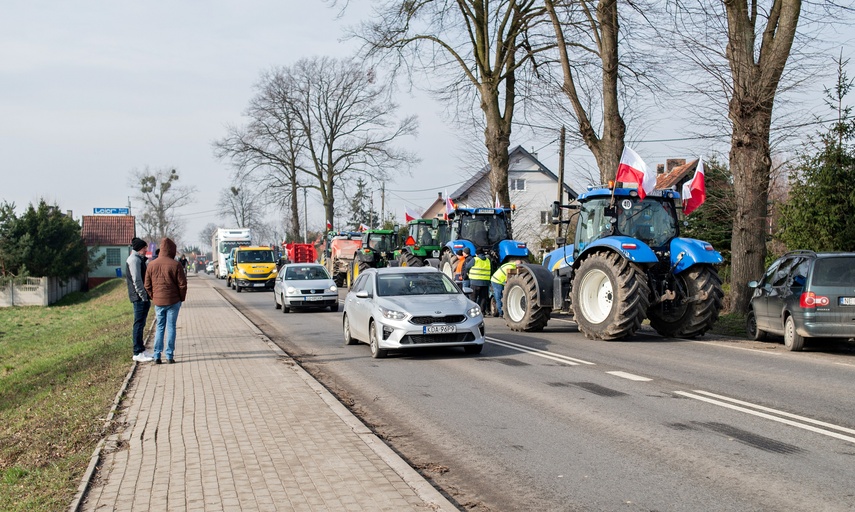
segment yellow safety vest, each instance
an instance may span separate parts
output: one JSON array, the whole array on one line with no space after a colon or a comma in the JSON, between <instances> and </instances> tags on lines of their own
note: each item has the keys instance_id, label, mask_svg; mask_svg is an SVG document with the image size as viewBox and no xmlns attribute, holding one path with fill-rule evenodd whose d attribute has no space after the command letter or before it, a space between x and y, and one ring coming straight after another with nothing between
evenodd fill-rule
<instances>
[{"instance_id":1,"label":"yellow safety vest","mask_svg":"<svg viewBox=\"0 0 855 512\"><path fill-rule=\"evenodd\" d=\"M490 260L486 258L481 259L476 256L473 267L469 271L469 280L475 280L486 281L490 280Z\"/></svg>"},{"instance_id":2,"label":"yellow safety vest","mask_svg":"<svg viewBox=\"0 0 855 512\"><path fill-rule=\"evenodd\" d=\"M491 282L503 285L507 282L507 271L516 267L516 263L506 263L500 267L491 277Z\"/></svg>"}]
</instances>

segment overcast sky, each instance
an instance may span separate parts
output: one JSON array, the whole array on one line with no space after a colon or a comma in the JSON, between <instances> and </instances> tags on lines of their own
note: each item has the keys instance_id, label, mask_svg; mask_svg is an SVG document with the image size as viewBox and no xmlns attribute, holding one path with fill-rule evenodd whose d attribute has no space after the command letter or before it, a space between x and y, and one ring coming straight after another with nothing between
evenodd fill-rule
<instances>
[{"instance_id":1,"label":"overcast sky","mask_svg":"<svg viewBox=\"0 0 855 512\"><path fill-rule=\"evenodd\" d=\"M368 12L367 1L352 1L347 17L341 20L321 0L163 1L130 2L118 0L59 2L32 0L5 0L0 25L0 200L16 203L19 211L42 198L72 212L75 218L92 213L95 207L125 207L134 192L129 183L130 171L146 168L177 168L183 183L197 186L196 202L180 210L186 223L183 241L198 245L198 234L208 222L222 223L215 208L219 192L230 184L230 167L213 156L211 142L224 136L226 124L244 124L241 115L253 94L253 86L262 71L310 56L349 56L355 49L354 43L339 40L345 26L352 25ZM423 159L412 175L388 184L387 210L397 211L402 220L405 204L418 210L427 207L438 191L452 190L482 163L478 161L465 170L461 160L466 150L452 124L442 115L442 106L425 94L400 95L401 115L418 114L420 126L419 137L405 143ZM557 145L548 138L541 140L520 133L511 142L537 151L546 165L556 170ZM309 229L320 229L324 223L320 201L309 196ZM587 156L584 148L570 148L568 168ZM647 163L654 166L661 155L653 155ZM570 175L567 180L572 187L580 187ZM467 144L483 148L482 139Z\"/></svg>"}]
</instances>

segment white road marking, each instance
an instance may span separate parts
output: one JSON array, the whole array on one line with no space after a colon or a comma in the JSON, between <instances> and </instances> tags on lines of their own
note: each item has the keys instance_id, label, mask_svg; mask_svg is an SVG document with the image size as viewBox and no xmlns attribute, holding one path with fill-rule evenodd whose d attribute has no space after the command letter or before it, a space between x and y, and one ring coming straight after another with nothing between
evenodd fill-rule
<instances>
[{"instance_id":1,"label":"white road marking","mask_svg":"<svg viewBox=\"0 0 855 512\"><path fill-rule=\"evenodd\" d=\"M855 443L855 437L852 437L828 430L823 429L806 424L739 406L723 401L710 398L706 396L680 391L675 391L676 394L734 410L746 413L781 423L853 443ZM760 408L766 410L773 411L778 414L795 417L815 423L827 425L831 428L844 431L853 432L843 427L827 424L813 420L770 409L752 404L748 404L752 407ZM701 391L695 390L695 393L712 394ZM740 403L747 403L731 399L725 399Z\"/></svg>"},{"instance_id":2,"label":"white road marking","mask_svg":"<svg viewBox=\"0 0 855 512\"><path fill-rule=\"evenodd\" d=\"M653 379L632 374L627 372L619 371L609 371L605 373L612 375L634 381L645 382L650 381Z\"/></svg>"},{"instance_id":3,"label":"white road marking","mask_svg":"<svg viewBox=\"0 0 855 512\"><path fill-rule=\"evenodd\" d=\"M572 366L581 364L590 365L595 365L595 363L558 354L547 351L528 347L511 342L490 337L485 337L486 340L492 343L508 348L559 362Z\"/></svg>"}]
</instances>

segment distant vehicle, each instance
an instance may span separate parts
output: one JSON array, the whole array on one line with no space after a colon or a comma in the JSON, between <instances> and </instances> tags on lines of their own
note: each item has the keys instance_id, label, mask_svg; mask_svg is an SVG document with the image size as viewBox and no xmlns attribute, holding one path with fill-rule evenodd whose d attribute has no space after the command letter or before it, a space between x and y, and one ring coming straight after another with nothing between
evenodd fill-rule
<instances>
[{"instance_id":1,"label":"distant vehicle","mask_svg":"<svg viewBox=\"0 0 855 512\"><path fill-rule=\"evenodd\" d=\"M362 246L362 233L358 232L338 232L330 231L327 235L320 254L320 263L326 267L338 286L343 286L355 254Z\"/></svg>"},{"instance_id":2,"label":"distant vehicle","mask_svg":"<svg viewBox=\"0 0 855 512\"><path fill-rule=\"evenodd\" d=\"M241 246L233 249L232 264L234 269L228 279L232 288L239 293L245 289L273 289L278 274L274 252L271 248L260 246Z\"/></svg>"},{"instance_id":3,"label":"distant vehicle","mask_svg":"<svg viewBox=\"0 0 855 512\"><path fill-rule=\"evenodd\" d=\"M463 294L452 280L434 267L387 267L379 269L367 269L357 277L347 295L344 304L343 329L344 340L347 345L354 345L360 341L368 342L373 358L384 358L390 350L405 350L422 347L463 347L467 354L481 353L484 342L484 319L480 308Z\"/></svg>"},{"instance_id":4,"label":"distant vehicle","mask_svg":"<svg viewBox=\"0 0 855 512\"><path fill-rule=\"evenodd\" d=\"M276 309L282 309L283 313L288 313L293 308L327 308L333 312L339 311L338 296L338 288L324 266L317 264L296 263L283 265L280 269L274 288L274 304Z\"/></svg>"},{"instance_id":5,"label":"distant vehicle","mask_svg":"<svg viewBox=\"0 0 855 512\"><path fill-rule=\"evenodd\" d=\"M212 257L214 264L216 277L220 279L226 279L228 275L226 263L226 258L232 248L239 246L247 246L251 244L251 235L249 228L219 228L213 233L211 243L213 252Z\"/></svg>"},{"instance_id":6,"label":"distant vehicle","mask_svg":"<svg viewBox=\"0 0 855 512\"><path fill-rule=\"evenodd\" d=\"M391 230L371 229L363 232L361 238L361 246L355 253L347 271L346 286L349 288L361 272L369 268L383 268L389 266L398 266L398 262L394 258L397 234L397 229Z\"/></svg>"},{"instance_id":7,"label":"distant vehicle","mask_svg":"<svg viewBox=\"0 0 855 512\"><path fill-rule=\"evenodd\" d=\"M793 352L802 350L806 338L841 338L846 339L855 337L855 260L855 253L818 253L811 251L795 251L786 254L771 264L759 281L751 281L747 285L754 290L746 320L746 327L749 337L755 340L765 340L768 334L783 335L785 347Z\"/></svg>"},{"instance_id":8,"label":"distant vehicle","mask_svg":"<svg viewBox=\"0 0 855 512\"><path fill-rule=\"evenodd\" d=\"M417 267L425 266L428 258L439 259L442 248L446 245L449 240L450 235L447 221L435 218L433 219L416 219L408 222L408 233L398 257L400 266Z\"/></svg>"},{"instance_id":9,"label":"distant vehicle","mask_svg":"<svg viewBox=\"0 0 855 512\"><path fill-rule=\"evenodd\" d=\"M207 274L211 274L214 273L214 269L215 270L213 261L209 261L206 265L205 267L205 271Z\"/></svg>"},{"instance_id":10,"label":"distant vehicle","mask_svg":"<svg viewBox=\"0 0 855 512\"><path fill-rule=\"evenodd\" d=\"M313 244L307 243L288 243L284 244L285 259L290 263L313 263L317 261L317 253Z\"/></svg>"}]
</instances>

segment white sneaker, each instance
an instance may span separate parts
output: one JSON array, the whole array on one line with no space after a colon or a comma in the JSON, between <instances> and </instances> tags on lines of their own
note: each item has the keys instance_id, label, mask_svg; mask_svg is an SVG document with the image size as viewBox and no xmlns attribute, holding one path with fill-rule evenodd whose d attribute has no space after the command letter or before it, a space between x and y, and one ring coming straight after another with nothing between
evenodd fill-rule
<instances>
[{"instance_id":1,"label":"white sneaker","mask_svg":"<svg viewBox=\"0 0 855 512\"><path fill-rule=\"evenodd\" d=\"M133 360L139 362L149 362L153 360L153 357L149 356L144 353L141 353L133 356Z\"/></svg>"}]
</instances>

